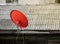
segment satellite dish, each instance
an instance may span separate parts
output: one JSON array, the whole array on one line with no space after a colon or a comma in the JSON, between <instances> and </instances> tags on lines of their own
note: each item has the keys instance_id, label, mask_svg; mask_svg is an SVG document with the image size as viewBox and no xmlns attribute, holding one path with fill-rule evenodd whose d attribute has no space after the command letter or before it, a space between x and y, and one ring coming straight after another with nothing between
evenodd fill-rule
<instances>
[{"instance_id":1,"label":"satellite dish","mask_svg":"<svg viewBox=\"0 0 60 44\"><path fill-rule=\"evenodd\" d=\"M12 10L10 14L10 16L14 24L16 24L18 27L22 28L26 28L28 25L28 21L26 15L25 17L25 13L24 15L21 11L16 10Z\"/></svg>"},{"instance_id":2,"label":"satellite dish","mask_svg":"<svg viewBox=\"0 0 60 44\"><path fill-rule=\"evenodd\" d=\"M12 18L13 23L17 25L17 30L19 26L20 27L22 31L22 28L26 28L28 25L28 21L26 16L20 11L16 10L12 10L10 14L11 20ZM17 34L16 41L19 42L17 41L19 34ZM23 37L23 44L24 44L24 34L22 35ZM18 29L17 31L19 31Z\"/></svg>"}]
</instances>

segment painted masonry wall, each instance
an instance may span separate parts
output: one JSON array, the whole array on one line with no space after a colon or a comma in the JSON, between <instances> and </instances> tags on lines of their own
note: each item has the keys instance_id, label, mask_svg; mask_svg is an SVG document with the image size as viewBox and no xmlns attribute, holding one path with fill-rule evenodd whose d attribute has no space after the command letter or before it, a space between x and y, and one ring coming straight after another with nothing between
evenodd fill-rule
<instances>
[{"instance_id":1,"label":"painted masonry wall","mask_svg":"<svg viewBox=\"0 0 60 44\"><path fill-rule=\"evenodd\" d=\"M6 5L6 0L0 0L0 5Z\"/></svg>"},{"instance_id":2,"label":"painted masonry wall","mask_svg":"<svg viewBox=\"0 0 60 44\"><path fill-rule=\"evenodd\" d=\"M18 0L18 4L20 5L24 5L28 4L32 5L33 4L44 4L51 3L55 3L55 0L50 1L52 0L31 0L33 1L29 0ZM0 0L0 5L6 5L6 0ZM13 3L12 4L13 6ZM14 4L15 4L15 3L14 2Z\"/></svg>"},{"instance_id":3,"label":"painted masonry wall","mask_svg":"<svg viewBox=\"0 0 60 44\"><path fill-rule=\"evenodd\" d=\"M24 29L29 29L27 30L31 29L35 30L33 29L39 29L40 30L41 29L46 30L50 30L51 29L56 30L60 29L60 14L59 16L60 12L60 5L58 4L47 4L49 5L44 4L46 5L34 6L27 6L26 4L26 6L12 5L3 5L5 6L1 5L0 6L0 28L3 29L16 29L16 27L12 22L10 18L10 14L11 10L16 9L21 11L25 13L27 17L29 22L29 26L26 28Z\"/></svg>"},{"instance_id":4,"label":"painted masonry wall","mask_svg":"<svg viewBox=\"0 0 60 44\"><path fill-rule=\"evenodd\" d=\"M38 4L44 4L51 3L55 3L55 0L50 1L52 0L31 0L33 1L29 0L25 1L27 0L19 0L18 3L19 4L24 5L28 4L26 5L32 4L30 5L35 4L33 5Z\"/></svg>"}]
</instances>

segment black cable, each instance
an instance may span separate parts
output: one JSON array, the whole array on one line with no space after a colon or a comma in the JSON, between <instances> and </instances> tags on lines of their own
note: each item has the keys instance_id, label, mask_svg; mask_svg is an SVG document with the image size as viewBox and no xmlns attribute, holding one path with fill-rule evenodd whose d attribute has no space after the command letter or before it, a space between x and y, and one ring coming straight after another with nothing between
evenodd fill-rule
<instances>
[{"instance_id":1,"label":"black cable","mask_svg":"<svg viewBox=\"0 0 60 44\"><path fill-rule=\"evenodd\" d=\"M16 39L16 43L19 44L18 42L19 32L22 31L23 31L21 27L21 29L20 31L18 25L17 27L17 34ZM23 32L22 37L23 41L22 44L24 44L24 34Z\"/></svg>"}]
</instances>

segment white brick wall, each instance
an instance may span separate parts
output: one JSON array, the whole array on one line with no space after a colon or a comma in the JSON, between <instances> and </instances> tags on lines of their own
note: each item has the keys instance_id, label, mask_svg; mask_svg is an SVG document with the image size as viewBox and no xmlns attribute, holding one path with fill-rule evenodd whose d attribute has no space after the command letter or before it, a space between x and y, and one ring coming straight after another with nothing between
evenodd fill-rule
<instances>
[{"instance_id":1,"label":"white brick wall","mask_svg":"<svg viewBox=\"0 0 60 44\"><path fill-rule=\"evenodd\" d=\"M29 26L26 28L24 28L29 30L29 29L33 29L33 30L36 29L37 31L38 29L43 29L43 30L46 30L47 29L47 30L52 30L53 29L54 30L60 29L60 15L59 14L60 14L60 6L59 5L55 5L55 4L53 5L52 3L51 5L43 5L43 6L0 6L0 19L10 19L10 12L11 12L11 10L16 9L16 10L19 10L22 11L27 17L29 22ZM7 20L7 22L5 20L6 24L4 24L3 22L1 22L2 20L0 21L0 23L2 23L2 24L0 24L0 27L1 27L5 29L7 28L7 29L12 29L13 28L13 29L17 27L13 25L12 22L8 22L11 23L11 25L7 24L8 20ZM6 25L3 27L3 25ZM7 25L10 25L7 27ZM12 26L11 25L12 25Z\"/></svg>"},{"instance_id":2,"label":"white brick wall","mask_svg":"<svg viewBox=\"0 0 60 44\"><path fill-rule=\"evenodd\" d=\"M18 0L18 4L21 5L31 5L42 4L46 4L55 3L55 0L31 0L33 1L29 0Z\"/></svg>"},{"instance_id":3,"label":"white brick wall","mask_svg":"<svg viewBox=\"0 0 60 44\"><path fill-rule=\"evenodd\" d=\"M0 0L0 5L6 5L6 0Z\"/></svg>"},{"instance_id":4,"label":"white brick wall","mask_svg":"<svg viewBox=\"0 0 60 44\"><path fill-rule=\"evenodd\" d=\"M33 5L42 4L46 4L55 3L55 0L31 0L33 1L29 0L18 0L18 3L19 5ZM6 5L6 3L7 5L6 0L0 0L0 5ZM11 5L16 5L17 3L17 2L12 2L14 3L8 3Z\"/></svg>"}]
</instances>

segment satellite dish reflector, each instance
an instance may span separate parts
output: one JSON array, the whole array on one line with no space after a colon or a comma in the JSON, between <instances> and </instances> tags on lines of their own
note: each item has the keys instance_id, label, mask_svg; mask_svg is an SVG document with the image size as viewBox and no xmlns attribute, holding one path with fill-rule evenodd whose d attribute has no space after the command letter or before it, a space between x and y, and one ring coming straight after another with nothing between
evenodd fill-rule
<instances>
[{"instance_id":1,"label":"satellite dish reflector","mask_svg":"<svg viewBox=\"0 0 60 44\"><path fill-rule=\"evenodd\" d=\"M26 15L25 17L25 13L24 15L21 11L16 10L12 10L10 14L10 16L14 24L16 24L18 27L23 28L27 27L28 25L28 21Z\"/></svg>"}]
</instances>

